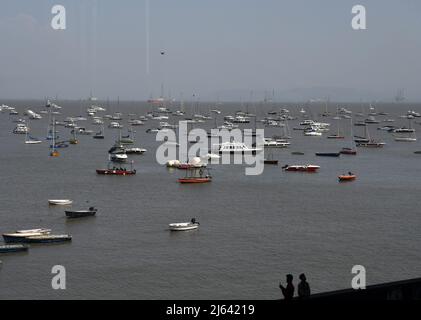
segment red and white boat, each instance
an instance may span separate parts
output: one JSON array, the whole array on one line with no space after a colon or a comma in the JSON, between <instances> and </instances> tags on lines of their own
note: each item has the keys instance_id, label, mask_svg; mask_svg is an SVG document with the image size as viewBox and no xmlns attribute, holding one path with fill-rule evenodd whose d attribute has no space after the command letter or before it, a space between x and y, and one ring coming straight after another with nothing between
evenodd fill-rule
<instances>
[{"instance_id":1,"label":"red and white boat","mask_svg":"<svg viewBox=\"0 0 421 320\"><path fill-rule=\"evenodd\" d=\"M320 167L321 166L313 165L285 165L282 169L286 170L284 171L299 172L316 172Z\"/></svg>"}]
</instances>

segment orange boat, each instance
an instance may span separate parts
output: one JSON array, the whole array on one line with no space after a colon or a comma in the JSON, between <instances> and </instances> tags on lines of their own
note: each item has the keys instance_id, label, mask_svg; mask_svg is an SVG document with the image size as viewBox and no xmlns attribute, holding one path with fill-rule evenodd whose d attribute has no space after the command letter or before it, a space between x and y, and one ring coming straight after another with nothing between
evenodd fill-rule
<instances>
[{"instance_id":1,"label":"orange boat","mask_svg":"<svg viewBox=\"0 0 421 320\"><path fill-rule=\"evenodd\" d=\"M182 184L191 183L204 183L211 182L212 178L211 177L207 177L201 178L191 177L193 178L180 178L178 179L179 183L184 183Z\"/></svg>"},{"instance_id":2,"label":"orange boat","mask_svg":"<svg viewBox=\"0 0 421 320\"><path fill-rule=\"evenodd\" d=\"M340 175L338 178L340 182L352 181L356 179L356 175L354 174L349 174L345 175Z\"/></svg>"}]
</instances>

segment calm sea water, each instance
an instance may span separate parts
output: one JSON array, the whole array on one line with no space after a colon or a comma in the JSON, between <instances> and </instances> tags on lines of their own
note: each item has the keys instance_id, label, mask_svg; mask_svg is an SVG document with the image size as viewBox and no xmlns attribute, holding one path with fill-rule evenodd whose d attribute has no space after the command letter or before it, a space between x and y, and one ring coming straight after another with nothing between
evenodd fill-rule
<instances>
[{"instance_id":1,"label":"calm sea water","mask_svg":"<svg viewBox=\"0 0 421 320\"><path fill-rule=\"evenodd\" d=\"M370 125L370 135L383 139L387 144L383 149L360 149L358 155L335 158L317 158L314 152L337 152L347 141L330 140L325 137L303 137L301 131L292 131L292 144L288 149L276 150L272 154L283 164L319 164L321 168L318 174L284 173L279 166L267 166L261 176L246 176L242 165L212 165L213 182L205 185L179 185L176 179L184 174L180 171L169 171L155 161L155 151L159 143L155 141L155 135L145 133L146 128L157 127L158 121L151 120L141 127L136 127L137 146L148 149L147 154L130 156L134 160L138 175L130 177L97 176L94 170L107 165L107 151L114 142L118 131L106 128L106 140L95 140L90 136L79 136L80 143L62 150L59 158L49 158L47 142L40 145L24 145L24 136L11 134L15 125L6 112L0 115L0 233L24 228L43 227L53 228L54 233L67 233L73 236L72 243L52 245L32 245L28 253L0 256L3 264L0 268L0 299L35 299L95 298L176 299L278 299L281 295L278 284L289 273L306 273L313 292L319 292L350 287L352 266L358 264L366 266L368 284L419 277L421 272L421 215L419 202L421 191L421 156L412 152L421 149L420 143L397 143L389 133L375 129L380 125ZM47 200L53 198L69 198L74 200L73 209L84 209L94 204L100 210L95 218L67 221L62 207L48 207ZM395 117L397 126L407 125L407 120L397 117L410 109L421 112L421 105L383 105L376 106L390 115L378 119ZM51 288L51 267L58 264L65 266L67 271L67 290L56 291ZM142 103L122 102L118 108L115 104L105 113L122 112L126 120L128 112L143 115L152 108ZM202 224L197 231L172 233L167 230L168 223L190 220L194 216ZM58 121L69 115L85 114L79 102L62 102L63 114ZM26 108L40 111L41 101L4 101L21 112ZM45 138L48 120L44 119L30 122L32 135ZM351 170L359 175L354 183L338 184L337 175ZM225 114L241 109L241 105L225 104L220 107ZM257 116L261 119L272 107L258 107ZM68 128L58 127L60 137L70 137ZM342 119L341 124L349 139L349 122ZM299 115L297 106L282 104L290 109L292 114ZM269 128L265 136L279 133L279 129ZM78 124L96 130L89 120ZM323 106L312 106L315 115L322 111ZM349 105L349 109L359 113L362 107ZM213 105L202 104L200 111L205 112ZM291 155L291 151L304 151L304 156ZM334 132L335 120L320 118L331 123ZM354 127L354 134L362 133L362 128ZM203 126L209 128L214 122L210 121ZM290 121L291 128L297 125L297 121Z\"/></svg>"}]
</instances>

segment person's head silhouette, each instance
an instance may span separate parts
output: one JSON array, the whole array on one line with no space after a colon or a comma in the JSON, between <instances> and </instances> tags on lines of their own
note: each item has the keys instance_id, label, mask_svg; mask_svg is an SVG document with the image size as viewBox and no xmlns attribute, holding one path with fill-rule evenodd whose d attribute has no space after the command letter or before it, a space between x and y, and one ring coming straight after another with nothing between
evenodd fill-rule
<instances>
[{"instance_id":1,"label":"person's head silhouette","mask_svg":"<svg viewBox=\"0 0 421 320\"><path fill-rule=\"evenodd\" d=\"M306 277L304 273L302 273L301 275L300 273L299 279L302 281L306 281Z\"/></svg>"},{"instance_id":2,"label":"person's head silhouette","mask_svg":"<svg viewBox=\"0 0 421 320\"><path fill-rule=\"evenodd\" d=\"M292 283L293 279L293 275L292 274L288 274L287 273L286 278L287 283Z\"/></svg>"}]
</instances>

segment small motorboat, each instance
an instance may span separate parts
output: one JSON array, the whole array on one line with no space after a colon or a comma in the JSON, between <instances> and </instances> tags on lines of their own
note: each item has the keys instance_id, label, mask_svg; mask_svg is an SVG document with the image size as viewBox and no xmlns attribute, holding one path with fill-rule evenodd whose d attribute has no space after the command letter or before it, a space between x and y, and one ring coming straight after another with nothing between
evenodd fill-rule
<instances>
[{"instance_id":1,"label":"small motorboat","mask_svg":"<svg viewBox=\"0 0 421 320\"><path fill-rule=\"evenodd\" d=\"M93 135L93 139L104 139L105 137L102 131L101 131L99 132L98 132Z\"/></svg>"},{"instance_id":2,"label":"small motorboat","mask_svg":"<svg viewBox=\"0 0 421 320\"><path fill-rule=\"evenodd\" d=\"M169 224L169 230L174 231L185 231L194 230L198 228L200 224L201 223L197 222L195 218L192 218L190 222L174 223Z\"/></svg>"},{"instance_id":3,"label":"small motorboat","mask_svg":"<svg viewBox=\"0 0 421 320\"><path fill-rule=\"evenodd\" d=\"M297 172L316 172L320 167L321 166L313 165L295 165L289 166L291 165L286 165L281 168L286 171Z\"/></svg>"},{"instance_id":4,"label":"small motorboat","mask_svg":"<svg viewBox=\"0 0 421 320\"><path fill-rule=\"evenodd\" d=\"M54 243L67 242L72 240L72 236L68 235L40 235L36 236L31 236L24 238L23 242L28 243Z\"/></svg>"},{"instance_id":5,"label":"small motorboat","mask_svg":"<svg viewBox=\"0 0 421 320\"><path fill-rule=\"evenodd\" d=\"M70 144L75 145L79 143L79 141L77 139L71 138L69 141Z\"/></svg>"},{"instance_id":6,"label":"small motorboat","mask_svg":"<svg viewBox=\"0 0 421 320\"><path fill-rule=\"evenodd\" d=\"M329 139L344 139L345 137L343 135L337 134L333 134L326 137Z\"/></svg>"},{"instance_id":7,"label":"small motorboat","mask_svg":"<svg viewBox=\"0 0 421 320\"><path fill-rule=\"evenodd\" d=\"M350 155L356 155L357 153L357 151L356 150L352 148L348 148L344 147L345 148L342 148L340 152L341 154Z\"/></svg>"},{"instance_id":8,"label":"small motorboat","mask_svg":"<svg viewBox=\"0 0 421 320\"><path fill-rule=\"evenodd\" d=\"M93 216L97 213L97 209L93 207L91 207L87 210L83 210L73 211L67 210L65 211L66 217L71 218L79 218L84 217Z\"/></svg>"},{"instance_id":9,"label":"small motorboat","mask_svg":"<svg viewBox=\"0 0 421 320\"><path fill-rule=\"evenodd\" d=\"M120 175L124 176L129 175L134 175L136 174L136 170L135 169L131 170L128 170L124 168L113 168L111 169L98 169L96 170L97 174L104 175Z\"/></svg>"},{"instance_id":10,"label":"small motorboat","mask_svg":"<svg viewBox=\"0 0 421 320\"><path fill-rule=\"evenodd\" d=\"M273 165L278 165L279 160L278 162L278 160L270 159L265 159L264 162L264 164Z\"/></svg>"},{"instance_id":11,"label":"small motorboat","mask_svg":"<svg viewBox=\"0 0 421 320\"><path fill-rule=\"evenodd\" d=\"M417 140L417 138L413 137L397 137L396 136L395 141L400 142L416 142Z\"/></svg>"},{"instance_id":12,"label":"small motorboat","mask_svg":"<svg viewBox=\"0 0 421 320\"><path fill-rule=\"evenodd\" d=\"M309 131L305 131L304 134L306 136L322 136L322 132L320 132L315 130L311 130Z\"/></svg>"},{"instance_id":13,"label":"small motorboat","mask_svg":"<svg viewBox=\"0 0 421 320\"><path fill-rule=\"evenodd\" d=\"M49 205L69 205L73 203L73 201L69 199L51 199L49 200L48 201Z\"/></svg>"},{"instance_id":14,"label":"small motorboat","mask_svg":"<svg viewBox=\"0 0 421 320\"><path fill-rule=\"evenodd\" d=\"M252 148L247 146L246 144L238 142L225 142L219 145L218 144L218 148L217 152L220 154L257 154L255 153L260 152L263 150L260 148Z\"/></svg>"},{"instance_id":15,"label":"small motorboat","mask_svg":"<svg viewBox=\"0 0 421 320\"><path fill-rule=\"evenodd\" d=\"M121 163L125 163L126 162L128 158L127 154L111 154L110 157L110 161L115 162Z\"/></svg>"},{"instance_id":16,"label":"small motorboat","mask_svg":"<svg viewBox=\"0 0 421 320\"><path fill-rule=\"evenodd\" d=\"M352 181L356 179L356 175L351 173L350 171L348 174L340 175L338 178L340 182L345 182Z\"/></svg>"},{"instance_id":17,"label":"small motorboat","mask_svg":"<svg viewBox=\"0 0 421 320\"><path fill-rule=\"evenodd\" d=\"M364 142L358 143L355 145L358 147L375 148L383 148L385 144L386 143L381 142L377 142L377 141L372 140L368 142Z\"/></svg>"},{"instance_id":18,"label":"small motorboat","mask_svg":"<svg viewBox=\"0 0 421 320\"><path fill-rule=\"evenodd\" d=\"M126 150L126 154L142 154L146 152L147 150L143 148L134 147L132 148L127 148Z\"/></svg>"},{"instance_id":19,"label":"small motorboat","mask_svg":"<svg viewBox=\"0 0 421 320\"><path fill-rule=\"evenodd\" d=\"M340 155L339 151L338 153L315 153L316 156L333 157L339 157Z\"/></svg>"},{"instance_id":20,"label":"small motorboat","mask_svg":"<svg viewBox=\"0 0 421 320\"><path fill-rule=\"evenodd\" d=\"M293 155L304 155L304 152L294 151L290 153Z\"/></svg>"},{"instance_id":21,"label":"small motorboat","mask_svg":"<svg viewBox=\"0 0 421 320\"><path fill-rule=\"evenodd\" d=\"M16 244L12 245L0 245L0 253L10 253L27 251L28 250L28 246L21 244Z\"/></svg>"}]
</instances>

